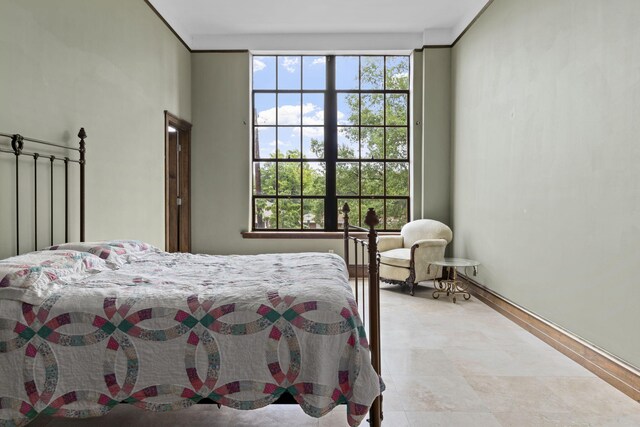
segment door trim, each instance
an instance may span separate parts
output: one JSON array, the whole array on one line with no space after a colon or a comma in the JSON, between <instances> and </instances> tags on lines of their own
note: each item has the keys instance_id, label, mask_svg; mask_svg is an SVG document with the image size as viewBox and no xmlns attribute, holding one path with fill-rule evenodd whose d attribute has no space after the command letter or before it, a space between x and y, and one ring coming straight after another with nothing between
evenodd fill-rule
<instances>
[{"instance_id":1,"label":"door trim","mask_svg":"<svg viewBox=\"0 0 640 427\"><path fill-rule=\"evenodd\" d=\"M187 173L183 175L181 167L180 174L181 189L186 190L186 197L181 193L182 201L181 212L185 212L186 221L180 221L179 234L182 236L186 234L187 238L184 247L180 247L182 252L191 252L191 246L190 196L190 152L191 132L192 124L165 110L164 115L165 162L164 187L165 185L165 250L169 249L170 233L169 218L170 214L169 185L168 186L170 166L169 155L169 144L170 146L168 127L171 126L175 128L179 131L181 144L185 147L183 154L188 164Z\"/></svg>"}]
</instances>

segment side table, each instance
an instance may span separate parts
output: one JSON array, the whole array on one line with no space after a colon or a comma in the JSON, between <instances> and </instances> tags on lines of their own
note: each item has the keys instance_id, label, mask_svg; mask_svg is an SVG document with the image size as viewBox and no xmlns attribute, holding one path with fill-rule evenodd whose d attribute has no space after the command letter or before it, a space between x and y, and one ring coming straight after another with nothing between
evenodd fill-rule
<instances>
[{"instance_id":1,"label":"side table","mask_svg":"<svg viewBox=\"0 0 640 427\"><path fill-rule=\"evenodd\" d=\"M472 297L468 291L468 284L457 279L457 268L464 268L466 273L466 269L470 267L473 268L473 275L477 276L477 267L481 264L477 261L461 258L444 258L443 260L430 262L426 269L430 274L430 269L432 265L438 267L446 267L452 269L452 274L446 279L433 279L435 290L432 295L435 299L439 298L440 294L452 295L453 303L456 303L456 295L461 294L466 301Z\"/></svg>"}]
</instances>

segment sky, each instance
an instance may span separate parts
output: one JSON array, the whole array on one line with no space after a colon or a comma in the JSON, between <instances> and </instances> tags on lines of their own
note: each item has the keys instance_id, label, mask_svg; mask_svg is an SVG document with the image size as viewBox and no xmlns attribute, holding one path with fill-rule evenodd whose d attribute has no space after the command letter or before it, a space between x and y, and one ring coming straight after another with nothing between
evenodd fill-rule
<instances>
[{"instance_id":1,"label":"sky","mask_svg":"<svg viewBox=\"0 0 640 427\"><path fill-rule=\"evenodd\" d=\"M284 125L292 127L281 127L277 130L269 127L257 127L255 131L259 133L260 158L268 158L275 154L276 142L280 151L284 153L290 150L300 150L301 141L303 154L307 158L315 158L310 149L311 139L322 140L324 133L324 97L323 93L287 94L280 94L276 103L276 93L256 93L254 103L257 114L256 125ZM326 86L326 65L324 56L254 56L253 61L253 88L269 90L282 89L301 90L324 90ZM336 61L336 90L358 89L359 71L359 56L337 56ZM338 94L338 125L352 125L348 119L349 108L346 102L346 94ZM374 62L382 68L384 64L384 57L363 57L363 67L366 61ZM408 61L408 57L387 57L388 64L398 61ZM383 87L374 87L363 85L362 89L383 89ZM348 143L345 138L339 135L339 143Z\"/></svg>"}]
</instances>

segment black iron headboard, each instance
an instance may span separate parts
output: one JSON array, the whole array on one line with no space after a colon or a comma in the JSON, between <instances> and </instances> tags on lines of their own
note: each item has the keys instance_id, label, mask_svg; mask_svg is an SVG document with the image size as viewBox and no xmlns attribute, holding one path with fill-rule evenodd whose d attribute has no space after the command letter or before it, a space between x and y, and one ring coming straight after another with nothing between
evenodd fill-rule
<instances>
[{"instance_id":1,"label":"black iron headboard","mask_svg":"<svg viewBox=\"0 0 640 427\"><path fill-rule=\"evenodd\" d=\"M19 160L21 156L32 157L34 162L34 184L33 188L34 198L33 233L34 237L34 250L38 250L38 159L48 159L50 164L49 168L50 178L50 244L54 245L54 162L64 162L64 237L66 243L69 239L69 163L79 164L79 176L80 196L79 200L80 210L80 240L85 241L85 181L86 151L85 140L88 136L82 127L77 135L80 139L78 148L26 137L16 134L0 133L0 136L10 138L11 142L11 147L0 146L0 153L15 155L15 203L16 253L20 254L20 233L19 229L20 219L20 185L19 172L20 164ZM58 157L52 154L40 154L35 150L31 151L25 150L25 143L38 144L56 149L67 150L78 152L78 158Z\"/></svg>"}]
</instances>

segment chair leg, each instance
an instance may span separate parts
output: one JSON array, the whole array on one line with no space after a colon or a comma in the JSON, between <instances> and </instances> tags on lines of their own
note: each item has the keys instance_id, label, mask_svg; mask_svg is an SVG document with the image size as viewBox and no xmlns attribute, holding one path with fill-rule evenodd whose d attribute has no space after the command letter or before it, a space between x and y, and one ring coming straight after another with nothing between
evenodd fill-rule
<instances>
[{"instance_id":1,"label":"chair leg","mask_svg":"<svg viewBox=\"0 0 640 427\"><path fill-rule=\"evenodd\" d=\"M419 246L414 244L411 248L410 261L409 271L410 271L409 277L407 279L407 283L410 287L410 295L414 297L416 283L415 282L416 277L415 266L415 252Z\"/></svg>"},{"instance_id":2,"label":"chair leg","mask_svg":"<svg viewBox=\"0 0 640 427\"><path fill-rule=\"evenodd\" d=\"M415 281L415 271L411 268L409 277L406 279L406 283L410 290L410 296L414 296L416 284Z\"/></svg>"}]
</instances>

